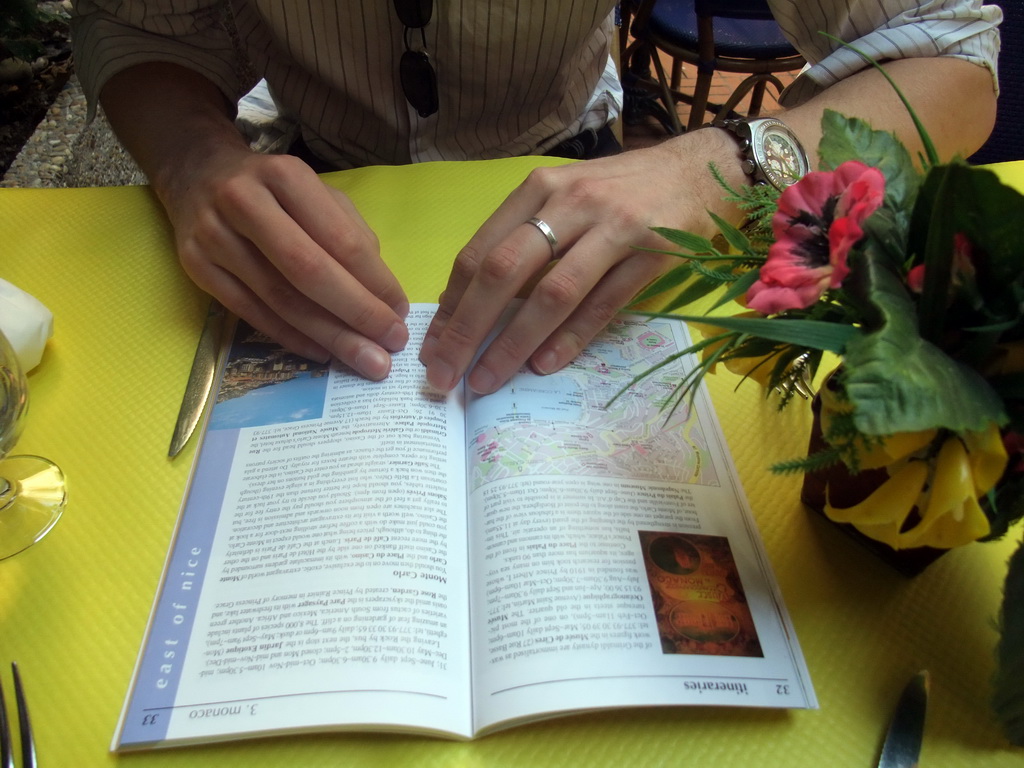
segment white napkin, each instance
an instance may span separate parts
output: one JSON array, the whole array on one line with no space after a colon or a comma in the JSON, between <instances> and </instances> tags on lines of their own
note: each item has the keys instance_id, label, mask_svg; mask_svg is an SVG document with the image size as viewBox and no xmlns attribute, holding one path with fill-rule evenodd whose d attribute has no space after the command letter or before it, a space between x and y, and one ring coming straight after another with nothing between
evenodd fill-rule
<instances>
[{"instance_id":1,"label":"white napkin","mask_svg":"<svg viewBox=\"0 0 1024 768\"><path fill-rule=\"evenodd\" d=\"M26 373L32 369L40 362L47 341L53 334L53 314L39 300L8 282L0 278L0 329L13 347L22 368Z\"/></svg>"}]
</instances>

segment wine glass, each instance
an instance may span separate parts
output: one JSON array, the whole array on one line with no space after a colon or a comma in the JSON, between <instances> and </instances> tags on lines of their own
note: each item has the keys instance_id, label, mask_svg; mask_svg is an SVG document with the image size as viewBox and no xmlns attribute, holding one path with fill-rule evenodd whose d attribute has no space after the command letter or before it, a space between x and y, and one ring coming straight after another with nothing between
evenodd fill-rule
<instances>
[{"instance_id":1,"label":"wine glass","mask_svg":"<svg viewBox=\"0 0 1024 768\"><path fill-rule=\"evenodd\" d=\"M54 463L41 457L28 455L8 456L20 434L28 404L27 382L13 349L4 335L0 331L0 560L17 554L41 539L55 525L63 510L66 499L66 489L63 473Z\"/></svg>"}]
</instances>

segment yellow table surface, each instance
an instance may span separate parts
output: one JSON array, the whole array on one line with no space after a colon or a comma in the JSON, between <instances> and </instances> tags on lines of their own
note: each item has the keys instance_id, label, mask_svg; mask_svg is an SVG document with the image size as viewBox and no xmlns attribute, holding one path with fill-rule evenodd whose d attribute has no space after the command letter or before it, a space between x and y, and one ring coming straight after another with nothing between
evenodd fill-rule
<instances>
[{"instance_id":1,"label":"yellow table surface","mask_svg":"<svg viewBox=\"0 0 1024 768\"><path fill-rule=\"evenodd\" d=\"M1020 539L1019 528L1004 542L966 547L947 554L917 579L902 578L799 504L799 478L774 476L765 469L771 461L805 452L810 410L799 405L779 415L751 384L732 391L739 379L728 373L710 377L710 389L801 642L822 707L816 711L689 708L622 711L554 720L462 743L396 735L338 734L281 738L117 756L107 752L144 630L193 457L195 440L173 462L165 454L207 303L176 265L169 227L147 187L68 190L0 189L0 275L41 299L55 313L55 336L30 380L31 408L17 452L45 454L59 463L68 475L70 498L63 519L42 543L0 565L0 674L10 693L8 660L18 660L28 686L42 767L87 768L94 766L470 766L874 766L895 698L911 674L924 667L932 672L932 690L922 766L1022 766L1024 750L1008 746L991 716L988 699L996 634L994 627L1008 555ZM532 167L558 161L525 159L364 169L324 177L349 194L380 237L383 252L413 301L435 301L457 249ZM996 168L1008 182L1024 189L1023 163Z\"/></svg>"}]
</instances>

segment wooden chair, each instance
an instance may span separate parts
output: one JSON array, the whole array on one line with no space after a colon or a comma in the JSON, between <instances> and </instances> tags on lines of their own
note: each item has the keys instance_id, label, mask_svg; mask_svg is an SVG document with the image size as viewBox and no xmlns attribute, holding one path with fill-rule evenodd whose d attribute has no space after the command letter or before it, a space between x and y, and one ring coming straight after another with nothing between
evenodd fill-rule
<instances>
[{"instance_id":1,"label":"wooden chair","mask_svg":"<svg viewBox=\"0 0 1024 768\"><path fill-rule=\"evenodd\" d=\"M626 0L621 3L620 47L623 51L621 66L628 99L630 88L641 88L659 95L664 105L657 115L669 132L677 134L683 131L676 109L677 102L691 105L687 129L692 130L704 124L706 112L710 111L723 118L735 112L738 105L750 93L747 116L758 116L769 83L780 93L783 86L774 73L801 69L805 62L784 36L773 18L765 0ZM748 74L723 105L713 104L708 101L715 72ZM697 75L692 93L681 91L682 63L696 65ZM671 80L667 76L658 51L666 52L673 60ZM649 75L652 63L656 74L656 80Z\"/></svg>"}]
</instances>

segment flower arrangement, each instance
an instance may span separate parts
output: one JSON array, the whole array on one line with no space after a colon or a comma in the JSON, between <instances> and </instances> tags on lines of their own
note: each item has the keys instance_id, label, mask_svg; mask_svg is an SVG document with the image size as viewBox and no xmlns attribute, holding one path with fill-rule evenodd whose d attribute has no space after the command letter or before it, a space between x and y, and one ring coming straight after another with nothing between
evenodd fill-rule
<instances>
[{"instance_id":1,"label":"flower arrangement","mask_svg":"<svg viewBox=\"0 0 1024 768\"><path fill-rule=\"evenodd\" d=\"M1024 229L1024 196L1001 183L994 172L956 160L941 164L925 130L917 123L925 151L918 168L903 145L892 134L871 129L865 122L827 111L819 151L821 166L780 193L765 185L736 191L711 169L731 200L748 215L742 229L714 217L722 236L713 240L671 229L656 230L680 250L665 250L683 261L636 298L640 306L670 290L675 293L660 314L674 314L696 300L705 300L714 312L736 300L746 307L740 314L684 316L704 337L679 354L698 354L698 364L677 389L673 402L678 405L718 363L779 393L782 408L826 360L838 358L839 365L820 394L823 449L772 469L815 473L837 464L855 478L862 470L881 469L883 480L864 500L844 508L826 494L825 514L896 550L921 547L944 549L1003 536L1024 514ZM994 703L1010 741L1024 745L1024 545L1011 559L1004 595Z\"/></svg>"}]
</instances>

